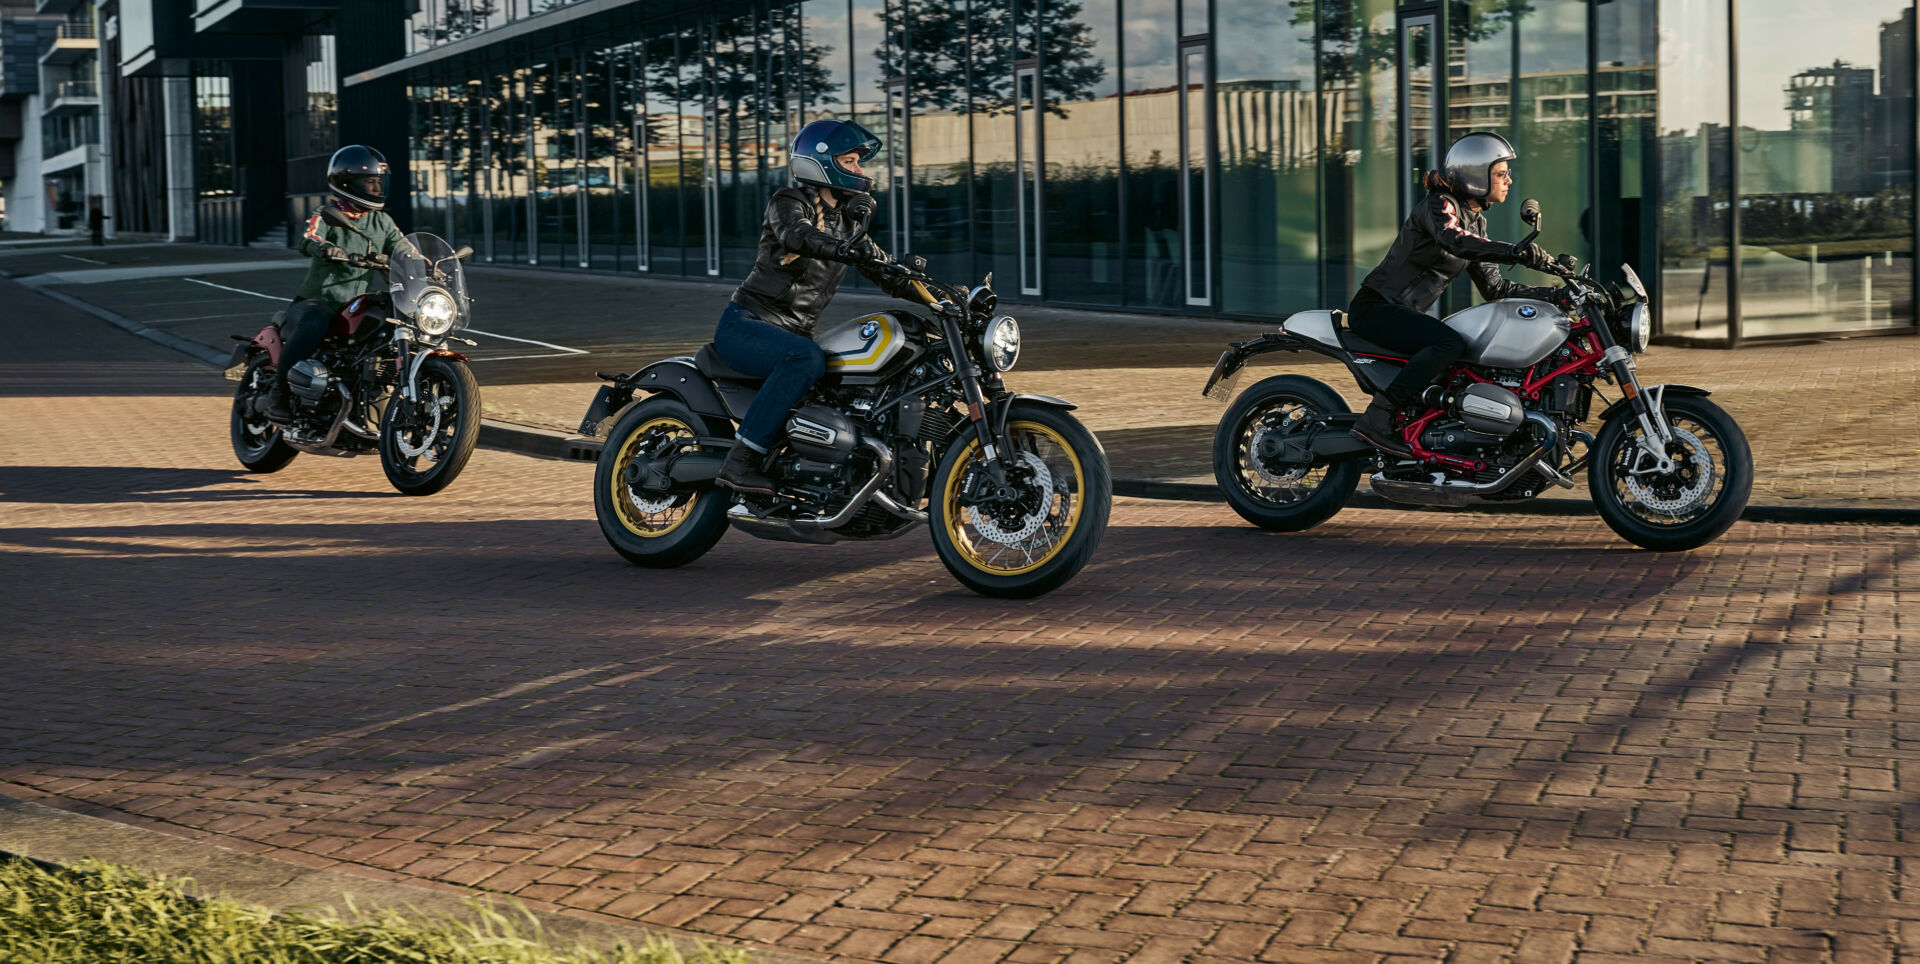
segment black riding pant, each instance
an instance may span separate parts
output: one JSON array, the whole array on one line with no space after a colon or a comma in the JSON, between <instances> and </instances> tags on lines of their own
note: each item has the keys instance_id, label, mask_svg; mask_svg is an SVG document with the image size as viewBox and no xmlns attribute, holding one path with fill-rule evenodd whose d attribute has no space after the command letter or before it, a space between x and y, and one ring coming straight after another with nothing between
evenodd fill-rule
<instances>
[{"instance_id":1,"label":"black riding pant","mask_svg":"<svg viewBox=\"0 0 1920 964\"><path fill-rule=\"evenodd\" d=\"M298 362L310 358L328 332L335 310L321 301L296 299L289 306L280 332L282 344L277 371L278 377L284 380L286 373Z\"/></svg>"},{"instance_id":2,"label":"black riding pant","mask_svg":"<svg viewBox=\"0 0 1920 964\"><path fill-rule=\"evenodd\" d=\"M1384 347L1410 355L1408 362L1380 396L1397 408L1411 404L1453 364L1465 354L1468 343L1459 333L1434 317L1404 306L1388 302L1367 288L1363 288L1349 307L1349 326L1361 336Z\"/></svg>"}]
</instances>

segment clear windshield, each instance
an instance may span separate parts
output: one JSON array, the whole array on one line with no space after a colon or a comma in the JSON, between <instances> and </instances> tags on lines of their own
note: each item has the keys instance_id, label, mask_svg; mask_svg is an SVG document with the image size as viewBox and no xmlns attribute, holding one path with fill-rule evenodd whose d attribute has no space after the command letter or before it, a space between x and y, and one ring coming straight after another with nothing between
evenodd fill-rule
<instances>
[{"instance_id":1,"label":"clear windshield","mask_svg":"<svg viewBox=\"0 0 1920 964\"><path fill-rule=\"evenodd\" d=\"M440 237L426 233L416 233L406 236L404 244L396 247L390 257L390 280L394 287L395 308L410 318L417 309L419 299L436 286L453 295L460 326L464 326L469 304L461 262L455 256L454 249Z\"/></svg>"}]
</instances>

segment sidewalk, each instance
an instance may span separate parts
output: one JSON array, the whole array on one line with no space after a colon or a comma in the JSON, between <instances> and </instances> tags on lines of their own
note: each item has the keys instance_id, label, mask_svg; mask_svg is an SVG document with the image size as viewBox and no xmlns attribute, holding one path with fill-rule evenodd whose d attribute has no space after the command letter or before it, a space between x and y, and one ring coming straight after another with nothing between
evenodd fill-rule
<instances>
[{"instance_id":1,"label":"sidewalk","mask_svg":"<svg viewBox=\"0 0 1920 964\"><path fill-rule=\"evenodd\" d=\"M1920 403L1920 340L1896 336L1723 350L1657 347L1640 359L1643 382L1700 385L1741 422L1756 458L1753 506L1920 511ZM564 434L573 434L597 386L595 370L631 370L668 355L689 354L705 342L730 288L713 283L482 265L470 269L470 287L477 297L474 327L489 344L473 353L490 420ZM1166 484L1212 486L1211 439L1224 406L1200 396L1200 389L1220 349L1269 327L1259 323L1159 316L1011 303L1004 308L1022 320L1026 344L1009 386L1069 398L1106 447L1117 481L1148 487ZM43 252L0 254L0 269L60 297L129 317L159 340L181 339L225 356L229 334L263 321L272 304L246 292L291 291L303 271L281 251L162 244L87 256L113 262L95 267ZM1357 410L1365 401L1342 368L1318 356L1273 354L1258 358L1239 382L1242 388L1267 375L1296 370L1329 383ZM834 303L832 320L900 306L887 298L849 288ZM222 257L232 263L219 282L228 288L176 284L166 266L205 272ZM195 288L197 319L184 307L158 308L166 285ZM1587 503L1585 484L1555 496L1568 507ZM504 437L496 424L490 445Z\"/></svg>"}]
</instances>

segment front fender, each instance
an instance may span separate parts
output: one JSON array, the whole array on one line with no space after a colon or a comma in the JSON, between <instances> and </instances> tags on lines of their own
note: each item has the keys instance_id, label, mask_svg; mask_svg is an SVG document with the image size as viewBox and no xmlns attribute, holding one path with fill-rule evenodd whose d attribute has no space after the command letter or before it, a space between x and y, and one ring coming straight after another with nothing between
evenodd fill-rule
<instances>
[{"instance_id":1,"label":"front fender","mask_svg":"<svg viewBox=\"0 0 1920 964\"><path fill-rule=\"evenodd\" d=\"M415 353L408 371L403 397L413 400L417 395L417 382L419 372L427 359L434 357L449 357L465 362L470 362L469 358L463 354L446 348L436 348Z\"/></svg>"},{"instance_id":2,"label":"front fender","mask_svg":"<svg viewBox=\"0 0 1920 964\"><path fill-rule=\"evenodd\" d=\"M1643 395L1654 394L1661 398L1671 395L1707 396L1711 394L1710 390L1688 385L1676 384L1645 386L1642 390ZM1632 400L1623 397L1609 405L1598 417L1604 422L1627 410Z\"/></svg>"}]
</instances>

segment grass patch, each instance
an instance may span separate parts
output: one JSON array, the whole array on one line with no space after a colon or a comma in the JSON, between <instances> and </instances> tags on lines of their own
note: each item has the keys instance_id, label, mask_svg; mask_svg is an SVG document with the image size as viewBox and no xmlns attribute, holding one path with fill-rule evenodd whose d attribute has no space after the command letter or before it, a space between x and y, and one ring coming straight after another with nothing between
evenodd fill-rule
<instances>
[{"instance_id":1,"label":"grass patch","mask_svg":"<svg viewBox=\"0 0 1920 964\"><path fill-rule=\"evenodd\" d=\"M437 918L411 921L395 913L381 913L362 923L296 914L275 914L225 898L199 899L185 895L185 879L149 878L123 867L90 860L71 869L48 870L24 860L0 857L0 962L7 964L419 964L749 964L742 951L704 945L689 955L656 936L637 948L622 944L608 950L553 946L530 915L518 920L483 902L473 901L474 919Z\"/></svg>"}]
</instances>

